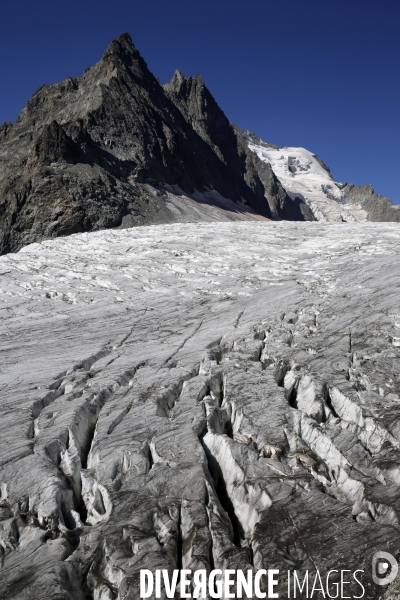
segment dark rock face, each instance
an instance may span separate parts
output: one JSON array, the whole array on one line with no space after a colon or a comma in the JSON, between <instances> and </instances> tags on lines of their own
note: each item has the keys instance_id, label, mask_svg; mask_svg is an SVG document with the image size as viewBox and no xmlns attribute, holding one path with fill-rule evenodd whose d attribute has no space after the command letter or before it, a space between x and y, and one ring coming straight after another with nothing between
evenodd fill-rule
<instances>
[{"instance_id":1,"label":"dark rock face","mask_svg":"<svg viewBox=\"0 0 400 600\"><path fill-rule=\"evenodd\" d=\"M29 101L14 124L4 123L0 128L0 254L16 251L27 244L49 238L98 229L165 223L179 220L179 215L170 211L163 194L152 194L147 185L169 184L189 194L213 190L237 204L240 211L255 212L266 218L297 220L315 220L313 212L301 199L289 197L268 163L264 163L248 148L247 141L266 144L253 134L231 125L200 77L186 78L178 71L164 88L150 72L128 34L123 34L111 43L100 61L77 78L69 78L58 84L41 86ZM399 220L399 213L386 198L375 195L369 186L358 188L347 185L345 202L360 203L369 212L370 220Z\"/></svg>"},{"instance_id":2,"label":"dark rock face","mask_svg":"<svg viewBox=\"0 0 400 600\"><path fill-rule=\"evenodd\" d=\"M264 188L252 167L247 148L240 146L225 117L201 81L191 95L177 89L172 93L163 89L133 45L129 34L124 34L110 44L100 62L76 79L70 78L58 84L39 88L25 107L14 125L6 123L0 127L0 253L15 251L29 243L50 237L88 230L172 221L173 217L168 211L162 198L152 198L142 184L149 180L177 185L190 194L195 190L215 189L224 197L243 202L264 216L270 216L269 206L264 197ZM195 117L194 99L205 99L212 109L202 130Z\"/></svg>"},{"instance_id":3,"label":"dark rock face","mask_svg":"<svg viewBox=\"0 0 400 600\"><path fill-rule=\"evenodd\" d=\"M170 83L165 85L164 88L168 95L181 112L185 119L214 152L229 171L230 180L235 180L239 174L239 187L238 192L242 200L253 208L260 214L268 217L272 214L271 205L268 199L270 181L263 181L259 174L259 159L247 146L243 138L235 135L235 131L202 80L200 74L193 77L186 78L177 70ZM279 194L286 195L275 175L271 172L271 178L275 186L274 191ZM252 203L248 199L250 187L255 197Z\"/></svg>"},{"instance_id":4,"label":"dark rock face","mask_svg":"<svg viewBox=\"0 0 400 600\"><path fill-rule=\"evenodd\" d=\"M237 186L232 197L239 198L243 203L248 205L263 216L271 216L269 204L265 200L265 189L255 166L256 157L248 148L242 139L236 137L235 133L227 118L216 102L199 75L193 77L185 78L177 69L170 83L164 86L165 92L184 117L186 121L215 154L226 169L230 183L236 182ZM220 190L221 185L216 189Z\"/></svg>"},{"instance_id":5,"label":"dark rock face","mask_svg":"<svg viewBox=\"0 0 400 600\"><path fill-rule=\"evenodd\" d=\"M352 184L347 184L343 189L346 202L350 203L359 204L368 212L368 220L376 222L400 222L400 213L399 206L394 206L389 198L374 193L374 188L370 185L356 186Z\"/></svg>"},{"instance_id":6,"label":"dark rock face","mask_svg":"<svg viewBox=\"0 0 400 600\"><path fill-rule=\"evenodd\" d=\"M263 186L265 198L267 199L271 213L274 218L279 219L298 221L311 221L315 220L314 214L307 204L299 198L293 199L289 196L280 182L274 173L270 164L262 161L251 151L251 157L253 169L259 178ZM239 145L243 144L247 147L247 142L251 142L255 144L278 149L275 144L268 144L249 130L244 130L233 124L233 129L237 137Z\"/></svg>"},{"instance_id":7,"label":"dark rock face","mask_svg":"<svg viewBox=\"0 0 400 600\"><path fill-rule=\"evenodd\" d=\"M312 221L316 220L312 211L308 205L303 200L299 198L292 199L287 193L280 182L275 175L270 164L262 161L255 155L255 163L258 175L264 187L265 194L272 214L275 218L294 221Z\"/></svg>"},{"instance_id":8,"label":"dark rock face","mask_svg":"<svg viewBox=\"0 0 400 600\"><path fill-rule=\"evenodd\" d=\"M238 159L236 148L237 144L234 132L230 125L228 120L203 82L200 75L193 77L186 78L177 69L170 83L166 84L164 88L168 95L181 112L185 119L226 165L234 163Z\"/></svg>"}]
</instances>

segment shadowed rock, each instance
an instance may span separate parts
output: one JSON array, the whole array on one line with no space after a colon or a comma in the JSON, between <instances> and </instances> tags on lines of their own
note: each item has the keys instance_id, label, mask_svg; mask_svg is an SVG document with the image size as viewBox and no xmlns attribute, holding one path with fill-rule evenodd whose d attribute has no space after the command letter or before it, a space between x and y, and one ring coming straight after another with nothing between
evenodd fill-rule
<instances>
[{"instance_id":1,"label":"shadowed rock","mask_svg":"<svg viewBox=\"0 0 400 600\"><path fill-rule=\"evenodd\" d=\"M78 231L173 221L177 218L167 207L162 195L150 194L142 185L147 181L155 185L166 183L178 187L186 193L215 189L224 197L244 204L263 215L271 215L257 176L247 182L245 176L246 148L242 149L243 157L239 157L236 139L228 124L229 134L223 149L229 160L221 160L221 152L196 130L152 74L128 35L124 34L110 44L100 62L77 78L69 78L58 84L40 87L24 108L14 125L4 124L0 131L0 207L1 221L0 252L15 251L30 242ZM219 109L211 117L209 131L219 130L219 119L227 120ZM188 96L188 110L192 106Z\"/></svg>"}]
</instances>

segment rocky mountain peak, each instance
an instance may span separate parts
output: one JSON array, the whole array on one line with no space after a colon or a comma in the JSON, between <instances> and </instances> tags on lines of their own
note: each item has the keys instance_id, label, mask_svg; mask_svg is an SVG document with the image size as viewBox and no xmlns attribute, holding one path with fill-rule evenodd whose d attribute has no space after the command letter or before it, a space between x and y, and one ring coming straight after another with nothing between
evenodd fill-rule
<instances>
[{"instance_id":1,"label":"rocky mountain peak","mask_svg":"<svg viewBox=\"0 0 400 600\"><path fill-rule=\"evenodd\" d=\"M102 58L103 60L112 55L127 56L135 54L139 54L134 45L130 34L126 32L118 36L118 37L111 41L104 53Z\"/></svg>"},{"instance_id":2,"label":"rocky mountain peak","mask_svg":"<svg viewBox=\"0 0 400 600\"><path fill-rule=\"evenodd\" d=\"M163 86L166 90L170 91L179 92L180 91L182 86L186 84L188 78L185 77L179 69L176 69L172 78L171 81Z\"/></svg>"},{"instance_id":3,"label":"rocky mountain peak","mask_svg":"<svg viewBox=\"0 0 400 600\"><path fill-rule=\"evenodd\" d=\"M200 74L193 76L186 77L178 70L176 70L170 82L164 85L164 88L167 93L174 94L181 97L186 101L190 98L197 97L200 103L206 101L208 99L215 103L215 101L212 95L206 86ZM200 105L200 111L201 109L201 103Z\"/></svg>"},{"instance_id":4,"label":"rocky mountain peak","mask_svg":"<svg viewBox=\"0 0 400 600\"><path fill-rule=\"evenodd\" d=\"M251 133L232 126L200 75L186 77L177 69L170 82L162 87L134 45L129 34L125 33L111 42L99 62L78 77L69 77L57 84L40 86L29 101L14 124L5 123L0 128L0 253L15 251L27 243L79 231L179 220L179 215L170 213L161 196L150 197L146 185L169 186L194 196L213 191L243 210L244 206L264 217L295 220L312 219L314 215L299 195L294 197L287 193L270 164L262 160L250 146L255 145L264 153L278 148L263 142ZM378 200L382 206L379 219L398 220L400 211L393 211L389 200L379 198L368 189L358 191L348 186L343 192L352 201L365 205L371 213Z\"/></svg>"},{"instance_id":5,"label":"rocky mountain peak","mask_svg":"<svg viewBox=\"0 0 400 600\"><path fill-rule=\"evenodd\" d=\"M111 42L102 56L101 63L111 64L114 68L123 65L126 67L131 67L135 66L147 74L149 74L148 68L146 63L134 45L129 33L122 34Z\"/></svg>"},{"instance_id":6,"label":"rocky mountain peak","mask_svg":"<svg viewBox=\"0 0 400 600\"><path fill-rule=\"evenodd\" d=\"M149 200L147 191L140 187L149 181L176 186L188 194L214 190L234 203L245 201L250 208L268 217L270 212L262 187L255 174L245 180L246 163L239 155L236 139L225 116L202 81L201 77L186 78L179 72L175 73L171 90L160 85L133 44L129 34L123 34L111 42L100 61L77 78L69 77L58 84L41 86L30 99L13 126L3 125L0 130L0 253L15 251L28 243L59 235L92 229L149 223L176 219L159 200Z\"/></svg>"},{"instance_id":7,"label":"rocky mountain peak","mask_svg":"<svg viewBox=\"0 0 400 600\"><path fill-rule=\"evenodd\" d=\"M167 93L186 119L200 136L216 153L221 160L227 164L230 160L232 149L236 152L237 144L234 133L227 118L204 83L200 74L193 77L184 77L180 71L175 71L173 79L163 87Z\"/></svg>"}]
</instances>

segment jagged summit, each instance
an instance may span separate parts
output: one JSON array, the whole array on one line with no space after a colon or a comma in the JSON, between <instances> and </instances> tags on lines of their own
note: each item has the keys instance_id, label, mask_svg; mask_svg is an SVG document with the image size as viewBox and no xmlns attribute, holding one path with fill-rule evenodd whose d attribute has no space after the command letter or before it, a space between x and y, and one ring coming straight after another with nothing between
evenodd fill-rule
<instances>
[{"instance_id":1,"label":"jagged summit","mask_svg":"<svg viewBox=\"0 0 400 600\"><path fill-rule=\"evenodd\" d=\"M201 76L186 77L179 71L175 71L173 79L163 87L173 103L178 107L185 119L228 169L230 179L234 179L239 173L241 182L240 189L241 198L246 198L248 186L254 191L256 198L251 205L258 213L275 218L288 218L294 220L303 220L308 217L313 218L310 214L303 213L300 206L301 202L291 200L275 176L271 168L260 161L255 153L251 152L242 137L236 134L235 130L205 84Z\"/></svg>"},{"instance_id":2,"label":"jagged summit","mask_svg":"<svg viewBox=\"0 0 400 600\"><path fill-rule=\"evenodd\" d=\"M257 155L253 147L260 143L255 136L247 138L231 125L200 75L185 77L178 69L170 82L162 86L148 68L128 33L124 33L110 43L99 62L76 78L70 77L57 84L40 86L27 103L14 124L5 123L0 128L0 253L15 251L30 242L81 231L201 218L195 203L206 201L212 204L217 199L224 212L220 218L231 218L232 210L243 215L254 213L267 218L302 220L319 218L301 196L288 193L270 162ZM383 207L377 218L392 219L400 213L378 200ZM165 195L165 185L171 193L182 197L173 210L170 201ZM368 193L368 209L373 216L375 196ZM188 215L186 210L189 199L193 202ZM357 196L357 190L351 190L352 198Z\"/></svg>"},{"instance_id":3,"label":"jagged summit","mask_svg":"<svg viewBox=\"0 0 400 600\"><path fill-rule=\"evenodd\" d=\"M112 40L102 56L102 60L107 60L111 57L116 56L128 62L131 57L140 57L139 53L136 49L129 33L127 32L118 36L116 39Z\"/></svg>"},{"instance_id":4,"label":"jagged summit","mask_svg":"<svg viewBox=\"0 0 400 600\"><path fill-rule=\"evenodd\" d=\"M190 76L186 77L179 69L176 69L172 78L170 82L167 83L163 86L166 91L171 93L180 94L184 96L189 96L192 92L192 90L198 90L199 93L201 91L205 94L212 96L205 84L201 75L202 74L197 74L194 76Z\"/></svg>"},{"instance_id":5,"label":"jagged summit","mask_svg":"<svg viewBox=\"0 0 400 600\"><path fill-rule=\"evenodd\" d=\"M111 42L100 61L77 78L68 78L60 83L39 88L27 104L13 126L3 125L0 132L0 208L2 215L0 235L0 252L16 251L25 244L50 237L93 229L172 221L181 218L170 211L161 194L151 195L143 186L146 182L176 186L188 194L211 190L268 218L270 211L263 187L256 173L239 154L251 156L249 149L238 151L238 143L224 115L198 77L185 80L192 83L186 93L174 94L164 89L150 71L127 33ZM194 124L203 109L202 99L205 95L214 112L207 115L207 136ZM227 149L220 151L217 131L221 121L229 132L230 155L226 161ZM184 98L192 105L184 110ZM234 164L242 161L239 170Z\"/></svg>"},{"instance_id":6,"label":"jagged summit","mask_svg":"<svg viewBox=\"0 0 400 600\"><path fill-rule=\"evenodd\" d=\"M182 72L178 69L176 69L172 78L170 82L169 82L163 85L164 89L171 91L180 91L182 85L184 85L190 78L185 77ZM197 77L201 77L200 75Z\"/></svg>"},{"instance_id":7,"label":"jagged summit","mask_svg":"<svg viewBox=\"0 0 400 600\"><path fill-rule=\"evenodd\" d=\"M116 69L114 76L120 79L124 79L128 76L128 79L134 78L137 82L146 87L150 86L154 88L160 87L159 82L149 70L146 62L139 52L135 47L131 37L129 33L124 33L110 43L98 64L100 69L106 65L109 74L109 69Z\"/></svg>"},{"instance_id":8,"label":"jagged summit","mask_svg":"<svg viewBox=\"0 0 400 600\"><path fill-rule=\"evenodd\" d=\"M202 138L216 153L225 164L230 164L237 156L236 148L237 144L233 130L228 120L202 79L201 74L193 77L184 77L180 71L175 71L173 79L163 87L167 93L178 107L185 118Z\"/></svg>"}]
</instances>

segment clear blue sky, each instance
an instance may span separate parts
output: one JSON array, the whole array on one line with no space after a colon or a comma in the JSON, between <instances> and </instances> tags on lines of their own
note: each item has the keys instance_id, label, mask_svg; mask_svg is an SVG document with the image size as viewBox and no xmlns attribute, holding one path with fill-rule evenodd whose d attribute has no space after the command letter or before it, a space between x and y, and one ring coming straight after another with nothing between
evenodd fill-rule
<instances>
[{"instance_id":1,"label":"clear blue sky","mask_svg":"<svg viewBox=\"0 0 400 600\"><path fill-rule=\"evenodd\" d=\"M372 183L376 192L390 197L397 204L400 200L400 0L162 0L51 0L2 2L0 46L0 123L7 120L14 121L30 96L43 83L51 84L70 76L78 76L87 67L98 61L109 42L127 30L154 74L163 82L169 81L177 67L186 75L200 74L231 121L258 134L267 141L283 145L303 146L316 153L328 164L337 180L359 184Z\"/></svg>"}]
</instances>

